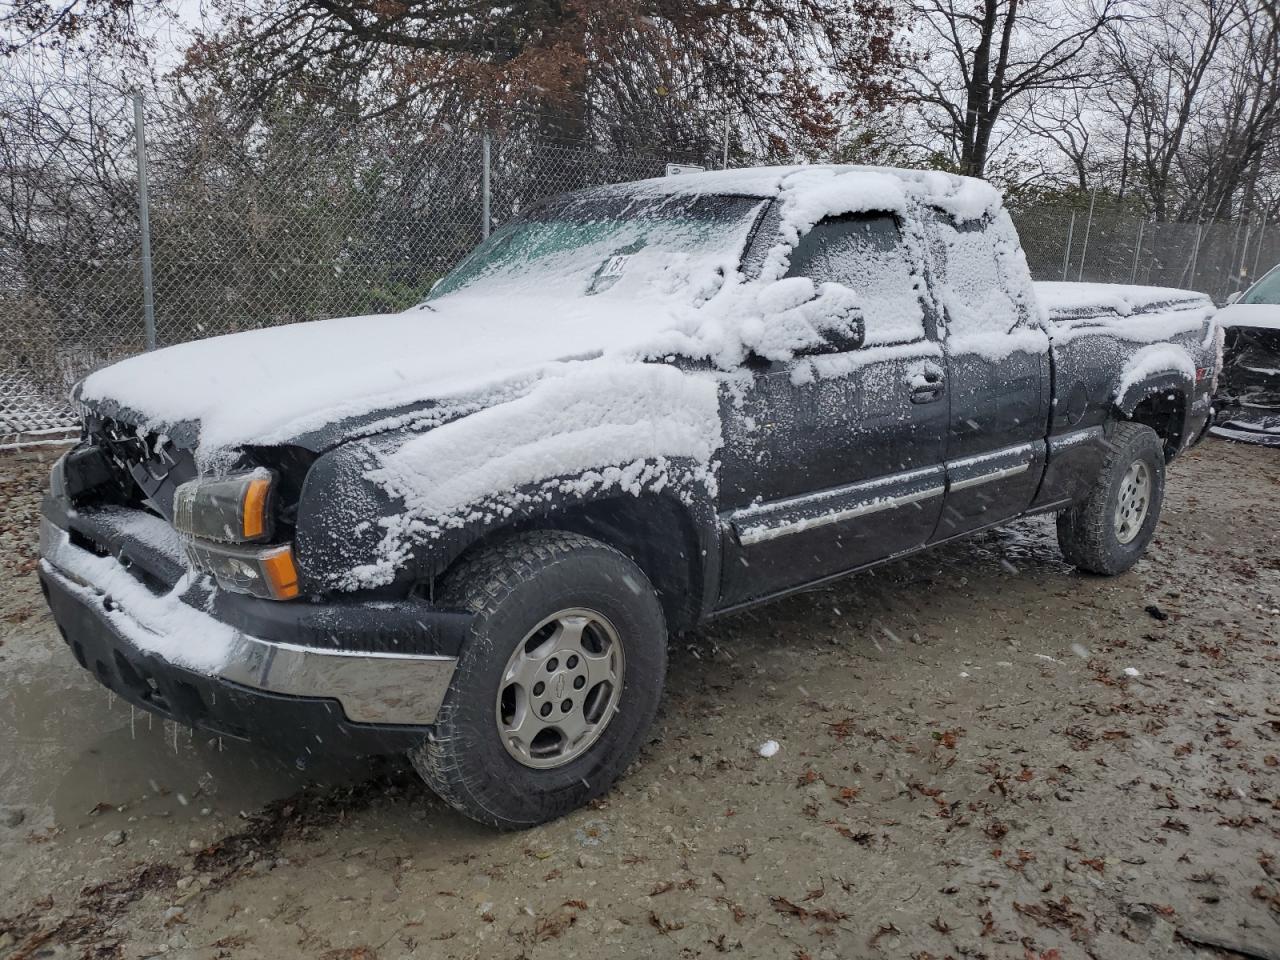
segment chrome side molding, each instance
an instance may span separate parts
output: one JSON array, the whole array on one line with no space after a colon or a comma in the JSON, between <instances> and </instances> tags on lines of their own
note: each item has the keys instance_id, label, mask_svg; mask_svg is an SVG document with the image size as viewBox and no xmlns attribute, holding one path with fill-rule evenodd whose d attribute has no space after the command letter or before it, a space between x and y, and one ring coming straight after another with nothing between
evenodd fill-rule
<instances>
[{"instance_id":1,"label":"chrome side molding","mask_svg":"<svg viewBox=\"0 0 1280 960\"><path fill-rule=\"evenodd\" d=\"M748 546L851 519L903 507L942 495L945 491L943 468L939 465L814 493L741 509L730 515L728 519L741 544ZM889 490L904 491L890 496L877 492Z\"/></svg>"},{"instance_id":2,"label":"chrome side molding","mask_svg":"<svg viewBox=\"0 0 1280 960\"><path fill-rule=\"evenodd\" d=\"M736 527L740 542L745 545L751 545L838 522L887 510L894 509L941 495L945 488L941 485L894 497L866 501L853 506L811 518L805 518L772 526L765 525L745 527Z\"/></svg>"},{"instance_id":3,"label":"chrome side molding","mask_svg":"<svg viewBox=\"0 0 1280 960\"><path fill-rule=\"evenodd\" d=\"M959 491L1023 473L1030 469L1031 464L1030 461L1021 464L950 482L949 489L953 491Z\"/></svg>"}]
</instances>

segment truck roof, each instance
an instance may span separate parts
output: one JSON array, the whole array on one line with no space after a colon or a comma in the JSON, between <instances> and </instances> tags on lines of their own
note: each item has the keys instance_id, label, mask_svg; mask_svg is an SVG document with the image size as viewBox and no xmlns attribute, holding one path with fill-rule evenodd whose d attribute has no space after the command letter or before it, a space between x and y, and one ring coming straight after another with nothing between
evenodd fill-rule
<instances>
[{"instance_id":1,"label":"truck roof","mask_svg":"<svg viewBox=\"0 0 1280 960\"><path fill-rule=\"evenodd\" d=\"M820 204L830 210L843 205L845 212L876 209L906 212L909 201L935 206L964 221L994 215L1002 205L1002 193L986 181L939 171L877 166L815 164L811 165L765 166L682 174L590 188L571 195L575 197L620 196L671 197L716 194L769 198L783 196L790 205Z\"/></svg>"}]
</instances>

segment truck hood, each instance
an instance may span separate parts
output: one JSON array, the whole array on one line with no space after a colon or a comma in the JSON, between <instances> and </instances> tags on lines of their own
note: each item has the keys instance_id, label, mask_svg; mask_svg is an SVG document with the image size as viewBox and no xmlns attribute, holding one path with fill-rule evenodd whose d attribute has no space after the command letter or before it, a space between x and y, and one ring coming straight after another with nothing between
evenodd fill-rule
<instances>
[{"instance_id":1,"label":"truck hood","mask_svg":"<svg viewBox=\"0 0 1280 960\"><path fill-rule=\"evenodd\" d=\"M474 297L454 297L396 314L350 317L273 327L185 343L133 357L90 375L76 389L76 397L90 408L155 433L180 438L203 459L246 444L276 445L309 437L326 445L387 418L405 417L447 399L474 410L522 392L553 369L606 354L636 356L636 345L673 323L669 312L617 310L618 305L549 297L497 302Z\"/></svg>"},{"instance_id":2,"label":"truck hood","mask_svg":"<svg viewBox=\"0 0 1280 960\"><path fill-rule=\"evenodd\" d=\"M1217 315L1218 324L1224 327L1249 327L1264 329L1280 330L1280 304L1253 304L1235 303L1222 308Z\"/></svg>"}]
</instances>

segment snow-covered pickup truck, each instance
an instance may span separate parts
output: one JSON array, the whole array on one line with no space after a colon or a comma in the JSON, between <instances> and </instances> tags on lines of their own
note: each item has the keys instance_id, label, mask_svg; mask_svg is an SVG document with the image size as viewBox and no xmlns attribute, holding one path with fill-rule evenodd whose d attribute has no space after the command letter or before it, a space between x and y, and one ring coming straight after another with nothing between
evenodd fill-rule
<instances>
[{"instance_id":1,"label":"snow-covered pickup truck","mask_svg":"<svg viewBox=\"0 0 1280 960\"><path fill-rule=\"evenodd\" d=\"M660 701L670 632L1031 513L1056 513L1063 551L1082 570L1116 575L1141 557L1158 518L1167 463L1204 433L1218 345L1209 300L1183 291L1034 283L999 192L982 182L933 172L810 166L700 174L591 189L552 200L499 230L436 286L423 304L402 313L275 327L171 347L100 370L76 388L85 412L83 441L54 467L42 525L41 578L58 624L78 661L129 702L201 729L273 742L299 755L403 751L448 803L486 824L520 828L553 818L604 792L638 752Z\"/></svg>"}]
</instances>

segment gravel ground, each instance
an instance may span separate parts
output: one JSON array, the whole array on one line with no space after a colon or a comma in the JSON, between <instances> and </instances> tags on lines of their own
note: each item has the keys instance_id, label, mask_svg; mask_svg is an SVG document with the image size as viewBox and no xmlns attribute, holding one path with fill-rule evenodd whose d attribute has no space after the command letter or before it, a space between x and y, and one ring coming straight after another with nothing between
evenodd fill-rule
<instances>
[{"instance_id":1,"label":"gravel ground","mask_svg":"<svg viewBox=\"0 0 1280 960\"><path fill-rule=\"evenodd\" d=\"M319 958L653 956L1000 958L1280 956L1280 524L1280 459L1274 451L1209 441L1173 467L1163 520L1148 558L1116 580L1079 576L1059 560L1050 520L1036 519L717 623L674 645L665 707L643 756L604 801L555 823L518 835L487 832L446 809L397 761L302 771L256 749L207 740L112 704L60 644L32 578L38 492L47 465L30 456L0 462L0 957L315 957ZM781 748L768 758L758 748L769 739Z\"/></svg>"}]
</instances>

